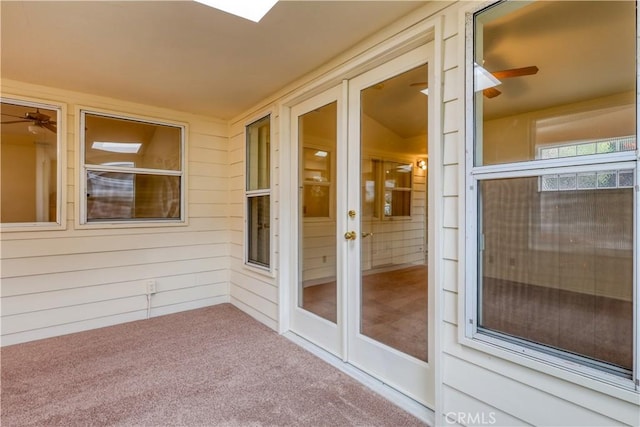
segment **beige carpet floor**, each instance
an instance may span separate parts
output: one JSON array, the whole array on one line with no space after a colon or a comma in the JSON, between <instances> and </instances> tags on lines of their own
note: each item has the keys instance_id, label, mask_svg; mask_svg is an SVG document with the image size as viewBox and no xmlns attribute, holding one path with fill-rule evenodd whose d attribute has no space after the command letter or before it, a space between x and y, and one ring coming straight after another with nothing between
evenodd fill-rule
<instances>
[{"instance_id":1,"label":"beige carpet floor","mask_svg":"<svg viewBox=\"0 0 640 427\"><path fill-rule=\"evenodd\" d=\"M96 426L100 425L147 426L416 426L422 423L343 373L325 363L229 304L216 306L7 347L1 348L1 426Z\"/></svg>"}]
</instances>

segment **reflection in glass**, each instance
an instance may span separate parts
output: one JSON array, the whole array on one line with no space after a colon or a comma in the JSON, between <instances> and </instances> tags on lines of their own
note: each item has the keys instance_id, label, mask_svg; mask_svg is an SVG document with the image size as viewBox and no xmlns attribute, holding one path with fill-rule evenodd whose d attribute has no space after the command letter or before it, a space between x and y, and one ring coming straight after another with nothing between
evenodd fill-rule
<instances>
[{"instance_id":1,"label":"reflection in glass","mask_svg":"<svg viewBox=\"0 0 640 427\"><path fill-rule=\"evenodd\" d=\"M263 266L269 266L270 250L270 195L248 197L248 213L247 217L248 227L248 236L249 246L248 261Z\"/></svg>"},{"instance_id":2,"label":"reflection in glass","mask_svg":"<svg viewBox=\"0 0 640 427\"><path fill-rule=\"evenodd\" d=\"M336 151L337 131L337 103L333 102L303 115L298 118L298 139L300 158L299 188L300 232L300 276L298 305L306 310L335 323L337 318L336 299L337 292L336 277L336 237L335 192L333 187L334 175L334 160L333 155Z\"/></svg>"},{"instance_id":3,"label":"reflection in glass","mask_svg":"<svg viewBox=\"0 0 640 427\"><path fill-rule=\"evenodd\" d=\"M630 370L632 366L633 320L633 188L617 185L608 176L633 175L633 170L597 173L607 177L605 186L577 188L569 185L555 189L540 185L547 177L487 180L480 182L481 210L480 214L484 248L481 252L481 284L478 297L481 304L479 327L503 333L546 349L556 348L593 360L605 362Z\"/></svg>"},{"instance_id":4,"label":"reflection in glass","mask_svg":"<svg viewBox=\"0 0 640 427\"><path fill-rule=\"evenodd\" d=\"M492 88L474 91L476 126L476 166L544 159L576 157L635 150L636 19L636 3L632 1L542 1L541 2L513 2L506 8L501 3L476 14L474 62L498 78L500 84ZM601 31L600 28L616 28L616 31ZM566 31L568 22L572 31Z\"/></svg>"},{"instance_id":5,"label":"reflection in glass","mask_svg":"<svg viewBox=\"0 0 640 427\"><path fill-rule=\"evenodd\" d=\"M0 143L0 223L58 223L58 150L57 111L45 108L21 105L17 102L2 102L0 106L2 121Z\"/></svg>"},{"instance_id":6,"label":"reflection in glass","mask_svg":"<svg viewBox=\"0 0 640 427\"><path fill-rule=\"evenodd\" d=\"M270 188L270 182L270 115L263 118L247 126L246 131L247 153L247 190L249 191Z\"/></svg>"},{"instance_id":7,"label":"reflection in glass","mask_svg":"<svg viewBox=\"0 0 640 427\"><path fill-rule=\"evenodd\" d=\"M94 220L159 219L180 219L180 177L129 173L92 171L88 171L86 184L87 196L87 220Z\"/></svg>"},{"instance_id":8,"label":"reflection in glass","mask_svg":"<svg viewBox=\"0 0 640 427\"><path fill-rule=\"evenodd\" d=\"M303 217L322 217L329 218L331 206L331 166L332 158L331 151L326 151L329 149L304 148L303 158L304 174Z\"/></svg>"},{"instance_id":9,"label":"reflection in glass","mask_svg":"<svg viewBox=\"0 0 640 427\"><path fill-rule=\"evenodd\" d=\"M385 217L394 217L411 216L411 211L412 178L413 172L412 164L405 164L397 162L390 162L388 161L384 163L385 169L385 174L384 178L385 186L384 213Z\"/></svg>"},{"instance_id":10,"label":"reflection in glass","mask_svg":"<svg viewBox=\"0 0 640 427\"><path fill-rule=\"evenodd\" d=\"M84 141L85 153L85 163L92 165L111 165L119 163L132 164L137 168L168 170L176 171L181 169L181 128L178 127L96 115L87 113L85 117L85 137Z\"/></svg>"},{"instance_id":11,"label":"reflection in glass","mask_svg":"<svg viewBox=\"0 0 640 427\"><path fill-rule=\"evenodd\" d=\"M422 360L427 361L427 299L428 291L426 258L427 232L427 171L413 166L417 160L427 158L427 97L420 91L426 88L427 68L425 64L361 91L361 182L362 188L361 211L361 308L360 333L388 346Z\"/></svg>"}]
</instances>

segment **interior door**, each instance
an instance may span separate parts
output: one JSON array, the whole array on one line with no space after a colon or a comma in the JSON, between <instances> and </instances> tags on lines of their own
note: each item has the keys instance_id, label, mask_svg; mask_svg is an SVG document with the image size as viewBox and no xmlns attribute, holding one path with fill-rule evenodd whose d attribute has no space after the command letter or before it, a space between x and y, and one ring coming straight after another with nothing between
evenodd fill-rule
<instances>
[{"instance_id":1,"label":"interior door","mask_svg":"<svg viewBox=\"0 0 640 427\"><path fill-rule=\"evenodd\" d=\"M343 110L342 95L345 83L294 106L291 111L292 156L297 160L297 191L295 195L297 210L295 217L298 239L294 259L290 261L298 266L297 278L292 285L291 300L291 327L294 332L339 357L344 358L345 348L343 344L344 332L344 240L336 238L344 227L344 218L337 213L343 211L344 185L337 185L345 182L346 145L340 135L345 134L342 116L347 113Z\"/></svg>"},{"instance_id":2,"label":"interior door","mask_svg":"<svg viewBox=\"0 0 640 427\"><path fill-rule=\"evenodd\" d=\"M419 48L349 81L348 109L348 152L349 166L347 179L348 209L357 213L347 221L347 229L350 233L346 251L347 289L347 361L423 404L433 407L434 400L433 339L433 291L428 282L427 266L428 184L427 172L428 108L427 88L431 72L428 64L433 56L431 44Z\"/></svg>"}]
</instances>

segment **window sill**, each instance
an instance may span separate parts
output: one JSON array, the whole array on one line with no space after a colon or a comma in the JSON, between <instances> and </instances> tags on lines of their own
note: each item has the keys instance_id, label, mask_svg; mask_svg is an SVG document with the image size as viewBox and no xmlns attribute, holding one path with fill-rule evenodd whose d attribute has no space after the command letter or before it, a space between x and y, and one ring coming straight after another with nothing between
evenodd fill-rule
<instances>
[{"instance_id":1,"label":"window sill","mask_svg":"<svg viewBox=\"0 0 640 427\"><path fill-rule=\"evenodd\" d=\"M268 267L257 264L254 264L246 261L243 265L244 270L252 274L260 276L264 278L275 279L275 273L271 267Z\"/></svg>"},{"instance_id":2,"label":"window sill","mask_svg":"<svg viewBox=\"0 0 640 427\"><path fill-rule=\"evenodd\" d=\"M632 379L625 378L574 362L538 351L509 343L509 342L477 332L473 338L467 337L460 338L460 344L471 349L511 362L519 366L531 369L563 381L569 382L613 397L634 404L638 404L640 390L637 390ZM504 371L494 369L488 365L484 367L503 375ZM500 370L505 366L500 364Z\"/></svg>"},{"instance_id":3,"label":"window sill","mask_svg":"<svg viewBox=\"0 0 640 427\"><path fill-rule=\"evenodd\" d=\"M171 227L180 227L189 226L188 221L184 220L158 221L150 220L148 221L100 221L84 223L77 223L75 228L82 229L115 229L138 228L148 228Z\"/></svg>"},{"instance_id":4,"label":"window sill","mask_svg":"<svg viewBox=\"0 0 640 427\"><path fill-rule=\"evenodd\" d=\"M0 232L4 233L11 232L29 232L52 231L62 231L66 230L66 226L62 224L58 223L9 223L5 224L0 224Z\"/></svg>"}]
</instances>

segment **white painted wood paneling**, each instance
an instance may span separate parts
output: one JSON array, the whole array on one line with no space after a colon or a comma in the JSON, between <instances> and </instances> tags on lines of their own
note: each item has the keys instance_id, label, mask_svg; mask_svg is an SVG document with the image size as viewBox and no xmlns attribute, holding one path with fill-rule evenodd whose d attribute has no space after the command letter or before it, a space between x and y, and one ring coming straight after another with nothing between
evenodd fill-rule
<instances>
[{"instance_id":1,"label":"white painted wood paneling","mask_svg":"<svg viewBox=\"0 0 640 427\"><path fill-rule=\"evenodd\" d=\"M66 118L66 157L67 195L66 230L50 231L2 232L0 262L2 322L2 346L146 318L148 311L153 316L229 301L228 244L228 191L229 173L227 124L220 121L175 111L12 81L2 80L3 97L18 96L56 101L69 106ZM112 227L106 226L77 227L77 178L79 174L77 112L76 105L111 111L124 116L133 115L186 124L186 224L173 225ZM157 293L152 294L148 308L145 281L150 279L156 282Z\"/></svg>"},{"instance_id":2,"label":"white painted wood paneling","mask_svg":"<svg viewBox=\"0 0 640 427\"><path fill-rule=\"evenodd\" d=\"M443 259L439 260L443 275L442 313L439 326L442 346L439 350L441 357L441 399L438 403L436 416L442 425L478 425L482 423L459 419L452 421L444 417L449 412L466 414L493 413L496 421L485 425L513 426L524 425L588 426L601 425L640 425L640 396L636 393L562 370L538 364L517 355L501 358L466 343L456 324L464 321L464 312L457 312L464 307L465 286L464 267L465 258L464 235L455 229L465 230L462 213L465 208L464 192L465 172L464 158L465 106L462 98L464 85L465 28L464 23L465 11L480 6L471 2L458 2L442 12L444 26L441 40L443 51L443 104L437 114L443 121L442 143L443 151L442 165L444 169L443 186L435 196L442 199L445 221L437 232L443 235Z\"/></svg>"},{"instance_id":3,"label":"white painted wood paneling","mask_svg":"<svg viewBox=\"0 0 640 427\"><path fill-rule=\"evenodd\" d=\"M458 152L460 148L459 134L456 132L448 133L443 136L443 150L444 152L443 165L452 165L458 163Z\"/></svg>"},{"instance_id":4,"label":"white painted wood paneling","mask_svg":"<svg viewBox=\"0 0 640 427\"><path fill-rule=\"evenodd\" d=\"M515 427L532 425L492 406L486 404L460 391L445 385L443 389L443 416L446 417L443 424L450 425L487 425Z\"/></svg>"},{"instance_id":5,"label":"white painted wood paneling","mask_svg":"<svg viewBox=\"0 0 640 427\"><path fill-rule=\"evenodd\" d=\"M476 365L455 357L447 357L445 361L445 369L448 374L447 385L474 397L478 401L490 406L501 409L515 417L533 425L587 426L608 426L619 425L619 421L611 417L595 412L589 408L575 405L568 399L561 399L530 386L487 370L481 366Z\"/></svg>"},{"instance_id":6,"label":"white painted wood paneling","mask_svg":"<svg viewBox=\"0 0 640 427\"><path fill-rule=\"evenodd\" d=\"M458 285L458 270L459 266L457 261L444 259L442 260L443 282L443 289L452 292L457 293Z\"/></svg>"}]
</instances>

